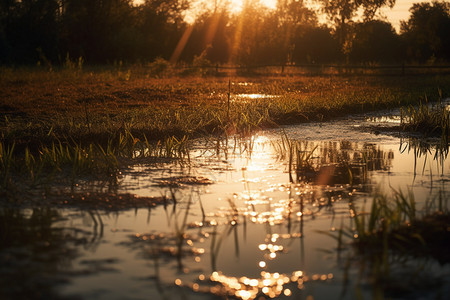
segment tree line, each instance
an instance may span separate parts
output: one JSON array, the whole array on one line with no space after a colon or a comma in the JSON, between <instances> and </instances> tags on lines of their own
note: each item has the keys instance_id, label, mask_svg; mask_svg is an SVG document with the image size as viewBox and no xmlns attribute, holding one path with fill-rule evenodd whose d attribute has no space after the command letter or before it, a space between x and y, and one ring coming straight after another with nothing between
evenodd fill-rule
<instances>
[{"instance_id":1,"label":"tree line","mask_svg":"<svg viewBox=\"0 0 450 300\"><path fill-rule=\"evenodd\" d=\"M153 61L158 58L179 62L189 63L202 61L217 64L237 64L244 65L267 64L342 63L449 62L450 58L450 4L444 1L417 3L412 5L410 18L401 22L400 33L396 32L390 23L376 18L380 8L395 6L395 0L315 0L320 9L314 11L301 0L278 0L276 9L268 9L258 0L245 0L239 13L232 12L229 0L206 1L211 6L201 6L196 11L195 21L187 22L186 14L192 14L192 7L196 0L148 0L137 6L130 0L0 0L0 64L34 64L39 61L51 64L62 64L69 59L80 58L90 64L102 64L120 61L132 63ZM318 14L326 14L328 25L320 24Z\"/></svg>"}]
</instances>

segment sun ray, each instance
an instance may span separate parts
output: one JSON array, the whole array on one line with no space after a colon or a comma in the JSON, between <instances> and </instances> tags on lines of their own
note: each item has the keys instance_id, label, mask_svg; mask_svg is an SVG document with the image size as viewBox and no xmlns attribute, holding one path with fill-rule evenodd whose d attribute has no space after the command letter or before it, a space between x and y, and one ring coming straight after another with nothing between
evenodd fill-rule
<instances>
[{"instance_id":1,"label":"sun ray","mask_svg":"<svg viewBox=\"0 0 450 300\"><path fill-rule=\"evenodd\" d=\"M246 0L230 0L230 5L231 11L236 13L242 11L243 7ZM277 0L260 0L260 3L264 6L270 9L275 9L277 4Z\"/></svg>"},{"instance_id":2,"label":"sun ray","mask_svg":"<svg viewBox=\"0 0 450 300\"><path fill-rule=\"evenodd\" d=\"M241 40L243 25L243 19L241 18L239 18L237 26L235 30L232 47L231 50L230 59L230 63L235 63L236 61L237 53L238 53Z\"/></svg>"},{"instance_id":3,"label":"sun ray","mask_svg":"<svg viewBox=\"0 0 450 300\"><path fill-rule=\"evenodd\" d=\"M216 33L220 18L219 13L215 11L212 17L211 24L208 29L206 34L205 41L205 46L207 47L212 44L213 41Z\"/></svg>"},{"instance_id":4,"label":"sun ray","mask_svg":"<svg viewBox=\"0 0 450 300\"><path fill-rule=\"evenodd\" d=\"M177 62L185 47L192 33L194 27L193 25L189 25L186 29L183 35L177 45L170 59L171 64L172 63L176 63Z\"/></svg>"}]
</instances>

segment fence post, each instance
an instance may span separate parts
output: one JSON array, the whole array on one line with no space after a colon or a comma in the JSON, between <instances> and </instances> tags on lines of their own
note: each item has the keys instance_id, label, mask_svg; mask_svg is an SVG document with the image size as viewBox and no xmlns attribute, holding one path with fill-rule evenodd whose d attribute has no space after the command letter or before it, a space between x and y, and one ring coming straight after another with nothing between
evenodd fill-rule
<instances>
[{"instance_id":1,"label":"fence post","mask_svg":"<svg viewBox=\"0 0 450 300\"><path fill-rule=\"evenodd\" d=\"M227 122L230 122L230 106L231 90L231 81L229 78L228 89L227 110Z\"/></svg>"}]
</instances>

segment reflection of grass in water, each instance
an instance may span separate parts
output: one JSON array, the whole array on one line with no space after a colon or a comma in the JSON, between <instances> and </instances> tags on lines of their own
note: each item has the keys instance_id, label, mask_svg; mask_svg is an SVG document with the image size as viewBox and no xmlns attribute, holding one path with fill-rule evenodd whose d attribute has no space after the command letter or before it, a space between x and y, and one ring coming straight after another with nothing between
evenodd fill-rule
<instances>
[{"instance_id":1,"label":"reflection of grass in water","mask_svg":"<svg viewBox=\"0 0 450 300\"><path fill-rule=\"evenodd\" d=\"M449 249L450 233L448 229L450 225L450 215L448 209L448 201L445 195L441 195L433 201L427 201L422 210L418 209L413 193L406 194L401 191L394 191L392 198L382 195L374 196L370 212L359 212L354 203L350 202L350 214L354 224L354 228L348 229L342 228L336 233L322 232L338 240L338 251L340 255L345 250L353 249L357 252L351 251L345 265L344 280L348 280L349 269L352 261L359 264L362 275L368 275L368 278L364 276L356 281L369 279L375 294L382 295L397 290L405 295L416 290L428 289L411 283L417 283L424 279L422 268L428 263L436 261L443 265L450 263ZM421 285L439 286L440 278L433 283L428 279ZM345 239L350 240L352 248L348 248Z\"/></svg>"},{"instance_id":2,"label":"reflection of grass in water","mask_svg":"<svg viewBox=\"0 0 450 300\"><path fill-rule=\"evenodd\" d=\"M414 153L414 176L416 176L417 170L417 160L422 157L424 158L424 162L422 168L422 174L424 174L428 159L431 155L431 159L437 163L439 173L439 166L440 168L441 174L444 174L444 163L447 158L449 150L448 144L442 140L436 143L417 139L410 138L405 142L401 141L400 145L400 149L401 153L406 151L410 152L412 150ZM430 170L430 174L431 180L433 175Z\"/></svg>"},{"instance_id":3,"label":"reflection of grass in water","mask_svg":"<svg viewBox=\"0 0 450 300\"><path fill-rule=\"evenodd\" d=\"M290 182L295 182L292 176L292 172L295 172L297 175L297 182L305 178L300 174L313 173L314 171L311 161L312 156L317 147L316 145L312 150L307 150L308 143L304 141L304 146L302 145L303 143L299 141L295 141L289 138L284 131L280 143L272 143L281 160L288 160L288 170L289 178Z\"/></svg>"},{"instance_id":4,"label":"reflection of grass in water","mask_svg":"<svg viewBox=\"0 0 450 300\"><path fill-rule=\"evenodd\" d=\"M162 257L167 261L174 259L176 262L178 271L182 273L188 273L189 271L183 263L183 258L189 256L193 256L196 260L200 261L199 257L205 252L203 248L194 247L194 242L198 242L209 234L199 232L198 234L189 233L189 230L196 228L189 225L188 220L193 204L195 194L192 190L187 203L184 203L176 199L176 190L170 188L171 205L173 205L172 210L168 211L168 206L164 206L169 227L173 227L173 232L165 234L163 233L156 234L152 233L148 234L136 234L131 237L132 241L126 244L133 247L141 248L145 256L154 260L155 268L155 278L159 281L159 261ZM200 206L203 211L201 200L199 197ZM184 204L187 207L180 207ZM202 219L205 219L204 214Z\"/></svg>"},{"instance_id":5,"label":"reflection of grass in water","mask_svg":"<svg viewBox=\"0 0 450 300\"><path fill-rule=\"evenodd\" d=\"M357 144L344 141L324 143L322 145L300 140L292 140L284 132L280 141L272 143L279 160L286 161L290 182L305 182L320 185L351 184L351 185L368 183L368 171L383 170L388 170L393 156L392 152L386 153L374 144L364 144L362 147Z\"/></svg>"},{"instance_id":6,"label":"reflection of grass in water","mask_svg":"<svg viewBox=\"0 0 450 300\"><path fill-rule=\"evenodd\" d=\"M69 278L72 262L78 255L77 246L89 246L97 242L93 237L96 233L96 228L92 228L92 232L80 230L70 227L70 224L64 223L64 218L56 209L45 207L37 207L26 210L13 207L0 207L0 214L0 299L38 299L42 298L53 299L66 299L57 293L57 289L62 284L66 284ZM86 275L101 270L97 270L89 265L73 273Z\"/></svg>"}]
</instances>

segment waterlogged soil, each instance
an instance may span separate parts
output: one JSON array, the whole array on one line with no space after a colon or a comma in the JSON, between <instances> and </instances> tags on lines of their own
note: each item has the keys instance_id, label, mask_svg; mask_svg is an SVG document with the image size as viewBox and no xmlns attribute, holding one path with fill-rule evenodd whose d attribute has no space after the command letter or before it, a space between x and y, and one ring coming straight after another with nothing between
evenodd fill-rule
<instances>
[{"instance_id":1,"label":"waterlogged soil","mask_svg":"<svg viewBox=\"0 0 450 300\"><path fill-rule=\"evenodd\" d=\"M382 113L368 116L361 115L330 122L304 124L263 131L246 138L206 139L194 141L190 163L148 163L141 161L123 172L115 183L93 182L80 182L77 186L46 194L27 208L10 206L0 208L0 299L233 299L293 298L298 299L446 299L450 292L450 267L428 257L389 256L389 277L375 277L381 266L360 257L352 246L355 225L349 207L350 202L362 213L369 212L374 193L392 195L393 191L413 194L420 214L448 209L450 165L446 158L448 149L434 146L433 141L415 141L398 134L398 118ZM295 141L299 156L305 164L298 172L289 167L289 153L285 138ZM335 238L340 229L348 233L339 244Z\"/></svg>"}]
</instances>

